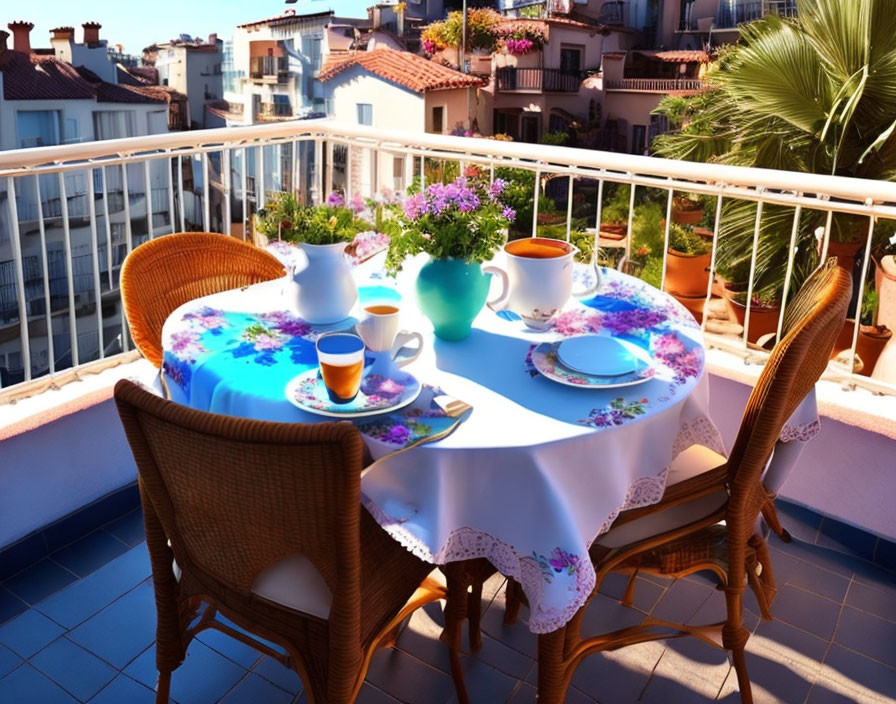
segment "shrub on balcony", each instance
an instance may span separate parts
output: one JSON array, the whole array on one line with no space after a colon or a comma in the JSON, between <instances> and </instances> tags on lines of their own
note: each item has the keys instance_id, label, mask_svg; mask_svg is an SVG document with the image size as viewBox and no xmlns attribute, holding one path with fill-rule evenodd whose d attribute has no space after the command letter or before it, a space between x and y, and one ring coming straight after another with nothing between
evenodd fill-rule
<instances>
[{"instance_id":1,"label":"shrub on balcony","mask_svg":"<svg viewBox=\"0 0 896 704\"><path fill-rule=\"evenodd\" d=\"M495 30L495 35L499 46L505 53L517 56L527 54L541 49L545 42L545 36L543 31L535 26L515 26L509 23Z\"/></svg>"},{"instance_id":2,"label":"shrub on balcony","mask_svg":"<svg viewBox=\"0 0 896 704\"><path fill-rule=\"evenodd\" d=\"M358 216L367 206L363 201L353 202L346 205L341 195L337 193L331 194L326 205L316 206L309 206L301 204L293 193L280 193L273 195L270 201L255 216L254 222L256 231L271 240L279 240L316 245L334 244L340 242L350 242L360 232L371 230L373 226Z\"/></svg>"},{"instance_id":3,"label":"shrub on balcony","mask_svg":"<svg viewBox=\"0 0 896 704\"><path fill-rule=\"evenodd\" d=\"M788 20L772 15L741 27L741 43L722 51L715 67L706 75L712 89L694 97L664 99L657 110L681 131L657 137L651 146L656 154L671 158L886 180L896 179L896 44L896 13L893 0L797 0L798 16ZM762 213L756 264L758 293L768 297L780 297L786 270L794 212L792 208L766 205ZM755 204L732 200L723 205L717 264L727 277L744 275L752 256L753 236L757 212ZM814 230L825 225L826 212L805 210L798 225L796 290L817 261ZM861 243L867 232L867 219L835 213L831 233L833 243Z\"/></svg>"}]
</instances>

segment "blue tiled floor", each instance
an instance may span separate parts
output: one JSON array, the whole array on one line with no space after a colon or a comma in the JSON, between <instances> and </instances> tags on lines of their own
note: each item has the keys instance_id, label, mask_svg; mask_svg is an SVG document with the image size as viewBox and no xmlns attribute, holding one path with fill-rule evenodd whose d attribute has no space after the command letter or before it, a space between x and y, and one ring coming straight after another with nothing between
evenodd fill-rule
<instances>
[{"instance_id":1,"label":"blue tiled floor","mask_svg":"<svg viewBox=\"0 0 896 704\"><path fill-rule=\"evenodd\" d=\"M92 704L152 704L156 677L154 643L155 613L148 557L137 512L93 533L5 581L0 589L0 703L9 704L88 702ZM748 644L748 663L756 701L819 704L896 701L896 584L893 573L838 550L846 533L820 530L824 523L807 511L785 511L784 523L799 540L789 545L771 538L771 553L779 588L772 622L760 621L754 600L746 599L745 624L754 632ZM736 679L725 655L696 639L649 643L588 657L577 671L566 704L635 704L716 701L739 702ZM205 631L191 644L186 662L172 677L172 698L178 704L308 704L299 677L275 661L216 631ZM376 653L358 700L362 704L452 704L455 700L446 650L438 639L442 624L440 609L432 605L415 613L394 649ZM487 583L483 600L483 648L478 655L463 658L463 667L473 704L533 704L535 699L537 639L525 626L525 609L517 626L503 627L503 579L496 577ZM697 623L719 621L724 615L724 597L703 574L675 582L657 577L638 577L633 610L617 604L625 586L625 577L609 576L585 616L583 630L617 628L640 620L645 614Z\"/></svg>"}]
</instances>

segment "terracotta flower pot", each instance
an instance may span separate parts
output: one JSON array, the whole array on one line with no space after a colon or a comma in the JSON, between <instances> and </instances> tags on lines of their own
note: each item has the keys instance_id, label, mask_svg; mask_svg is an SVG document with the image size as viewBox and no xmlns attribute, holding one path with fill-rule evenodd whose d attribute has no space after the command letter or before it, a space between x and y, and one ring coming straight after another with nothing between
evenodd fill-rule
<instances>
[{"instance_id":1,"label":"terracotta flower pot","mask_svg":"<svg viewBox=\"0 0 896 704\"><path fill-rule=\"evenodd\" d=\"M691 296L687 296L672 292L669 293L684 306L694 317L698 323L702 322L706 298L705 292L701 295Z\"/></svg>"},{"instance_id":2,"label":"terracotta flower pot","mask_svg":"<svg viewBox=\"0 0 896 704\"><path fill-rule=\"evenodd\" d=\"M750 307L750 320L747 335L748 342L755 343L761 337L768 334L777 332L778 321L780 310L779 306L771 307L761 307L755 304ZM739 324L743 327L746 317L746 306L733 298L730 294L725 297L729 310L734 316Z\"/></svg>"},{"instance_id":3,"label":"terracotta flower pot","mask_svg":"<svg viewBox=\"0 0 896 704\"><path fill-rule=\"evenodd\" d=\"M671 210L671 217L673 222L684 225L694 225L702 220L704 214L704 210L701 206L697 209L689 209L681 208L674 199Z\"/></svg>"},{"instance_id":4,"label":"terracotta flower pot","mask_svg":"<svg viewBox=\"0 0 896 704\"><path fill-rule=\"evenodd\" d=\"M667 292L684 296L705 296L709 285L709 269L711 258L711 253L696 255L684 254L669 248L668 252L666 273L664 288Z\"/></svg>"},{"instance_id":5,"label":"terracotta flower pot","mask_svg":"<svg viewBox=\"0 0 896 704\"><path fill-rule=\"evenodd\" d=\"M860 370L856 369L856 373L870 377L884 348L892 336L892 331L884 326L878 326L860 325L858 337L856 343L856 352L862 363ZM847 319L835 344L831 359L851 348L855 323L855 319Z\"/></svg>"}]
</instances>

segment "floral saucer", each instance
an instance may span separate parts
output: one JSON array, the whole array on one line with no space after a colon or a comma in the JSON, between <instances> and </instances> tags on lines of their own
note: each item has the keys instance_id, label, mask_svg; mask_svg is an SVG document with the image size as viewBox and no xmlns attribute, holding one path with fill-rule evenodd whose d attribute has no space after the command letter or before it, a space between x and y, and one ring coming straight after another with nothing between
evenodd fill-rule
<instances>
[{"instance_id":1,"label":"floral saucer","mask_svg":"<svg viewBox=\"0 0 896 704\"><path fill-rule=\"evenodd\" d=\"M360 391L352 401L344 404L338 404L331 401L329 397L318 368L313 368L297 376L288 383L285 390L286 398L296 407L314 414L331 417L346 418L357 418L375 415L396 410L412 403L420 393L421 385L412 374L398 370L388 377L378 374L367 373L362 379Z\"/></svg>"},{"instance_id":2,"label":"floral saucer","mask_svg":"<svg viewBox=\"0 0 896 704\"><path fill-rule=\"evenodd\" d=\"M592 374L567 367L558 358L558 350L563 340L552 342L546 342L539 345L532 351L531 358L533 365L542 375L551 380L561 384L583 388L614 388L630 386L642 383L653 378L656 373L653 364L640 355L634 359L632 370L624 374L606 375Z\"/></svg>"}]
</instances>

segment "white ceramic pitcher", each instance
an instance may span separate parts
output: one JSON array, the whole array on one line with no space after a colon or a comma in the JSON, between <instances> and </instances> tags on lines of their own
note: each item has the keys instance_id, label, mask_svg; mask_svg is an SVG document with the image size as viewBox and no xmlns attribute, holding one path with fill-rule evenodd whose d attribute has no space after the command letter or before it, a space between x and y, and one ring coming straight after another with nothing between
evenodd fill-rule
<instances>
[{"instance_id":1,"label":"white ceramic pitcher","mask_svg":"<svg viewBox=\"0 0 896 704\"><path fill-rule=\"evenodd\" d=\"M307 260L298 264L290 277L296 286L295 294L298 313L304 320L312 324L327 324L339 322L347 318L358 296L357 288L344 255L346 243L342 242L336 244L322 245L314 245L303 243L299 245Z\"/></svg>"},{"instance_id":2,"label":"white ceramic pitcher","mask_svg":"<svg viewBox=\"0 0 896 704\"><path fill-rule=\"evenodd\" d=\"M506 271L494 266L483 267L483 272L496 274L502 279L503 291L497 299L488 302L489 307L496 311L507 309L519 315L528 327L538 330L548 329L552 318L561 311L573 293L573 266L575 254L580 250L566 241L535 237L511 241L503 246L506 257ZM595 282L585 290L575 292L576 297L586 297L595 294L600 284L600 271L595 262L594 267Z\"/></svg>"}]
</instances>

